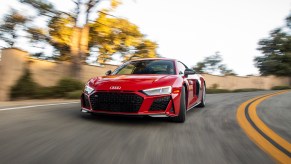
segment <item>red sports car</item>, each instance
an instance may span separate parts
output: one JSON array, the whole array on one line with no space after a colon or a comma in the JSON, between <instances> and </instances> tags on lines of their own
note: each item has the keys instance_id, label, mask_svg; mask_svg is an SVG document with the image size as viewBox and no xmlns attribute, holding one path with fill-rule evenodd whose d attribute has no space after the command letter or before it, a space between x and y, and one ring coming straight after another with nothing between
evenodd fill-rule
<instances>
[{"instance_id":1,"label":"red sports car","mask_svg":"<svg viewBox=\"0 0 291 164\"><path fill-rule=\"evenodd\" d=\"M145 115L153 117L168 117L176 122L184 122L186 118L186 111L189 110L195 106L204 107L205 105L206 84L204 78L181 62L173 59L158 58L144 59L130 61L123 64L113 71L107 71L106 76L103 76L90 79L85 86L84 92L81 97L82 112L93 113L99 113L119 115Z\"/></svg>"}]
</instances>

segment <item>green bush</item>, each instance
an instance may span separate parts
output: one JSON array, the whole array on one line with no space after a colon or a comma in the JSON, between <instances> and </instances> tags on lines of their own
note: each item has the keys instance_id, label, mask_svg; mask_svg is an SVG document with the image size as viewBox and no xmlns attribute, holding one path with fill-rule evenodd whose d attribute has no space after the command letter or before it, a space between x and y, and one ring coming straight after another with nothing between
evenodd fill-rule
<instances>
[{"instance_id":1,"label":"green bush","mask_svg":"<svg viewBox=\"0 0 291 164\"><path fill-rule=\"evenodd\" d=\"M207 89L206 92L208 94L222 93L226 93L241 92L247 92L258 91L262 91L263 89L250 88L242 89L231 90L223 89L217 89L209 88L211 89Z\"/></svg>"},{"instance_id":2,"label":"green bush","mask_svg":"<svg viewBox=\"0 0 291 164\"><path fill-rule=\"evenodd\" d=\"M56 90L58 94L59 97L67 95L66 94L66 93L78 90L82 90L84 86L84 84L77 80L68 78L63 78L65 79L62 79L57 83Z\"/></svg>"},{"instance_id":3,"label":"green bush","mask_svg":"<svg viewBox=\"0 0 291 164\"><path fill-rule=\"evenodd\" d=\"M208 94L221 93L230 93L231 91L230 90L222 89L213 89L209 88L211 89L206 89L206 93Z\"/></svg>"},{"instance_id":4,"label":"green bush","mask_svg":"<svg viewBox=\"0 0 291 164\"><path fill-rule=\"evenodd\" d=\"M48 98L54 98L58 97L57 91L55 86L51 86L53 87L39 87L33 96L33 98L39 99Z\"/></svg>"},{"instance_id":5,"label":"green bush","mask_svg":"<svg viewBox=\"0 0 291 164\"><path fill-rule=\"evenodd\" d=\"M10 97L13 101L13 99L26 98L33 98L36 92L39 87L33 80L29 71L26 69L24 72L24 73L16 83L15 85L11 87L10 93Z\"/></svg>"},{"instance_id":6,"label":"green bush","mask_svg":"<svg viewBox=\"0 0 291 164\"><path fill-rule=\"evenodd\" d=\"M291 89L291 86L275 86L270 89L274 90L280 90Z\"/></svg>"},{"instance_id":7,"label":"green bush","mask_svg":"<svg viewBox=\"0 0 291 164\"><path fill-rule=\"evenodd\" d=\"M43 87L34 82L31 76L31 73L26 69L23 75L16 83L15 85L11 87L10 98L13 100L23 98L32 98L36 99L51 98L79 98L81 94L81 90L83 89L84 84L78 80L67 78L62 79L58 82L56 86L48 87Z\"/></svg>"},{"instance_id":8,"label":"green bush","mask_svg":"<svg viewBox=\"0 0 291 164\"><path fill-rule=\"evenodd\" d=\"M66 96L65 97L69 99L79 99L81 97L82 91L83 90L78 90L74 91L66 93Z\"/></svg>"},{"instance_id":9,"label":"green bush","mask_svg":"<svg viewBox=\"0 0 291 164\"><path fill-rule=\"evenodd\" d=\"M249 92L258 91L262 91L263 89L250 88L246 88L244 89L238 89L231 91L234 92Z\"/></svg>"}]
</instances>

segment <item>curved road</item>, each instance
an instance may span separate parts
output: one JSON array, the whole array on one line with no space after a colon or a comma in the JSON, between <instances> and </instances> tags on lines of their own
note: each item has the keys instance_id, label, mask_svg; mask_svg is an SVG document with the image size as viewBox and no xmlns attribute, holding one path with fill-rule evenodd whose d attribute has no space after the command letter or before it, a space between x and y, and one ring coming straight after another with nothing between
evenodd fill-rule
<instances>
[{"instance_id":1,"label":"curved road","mask_svg":"<svg viewBox=\"0 0 291 164\"><path fill-rule=\"evenodd\" d=\"M207 106L204 108L195 108L187 113L187 121L183 124L173 123L161 118L147 118L125 117L103 116L93 116L80 113L80 104L76 103L50 106L42 106L29 108L10 110L1 110L8 107L0 107L0 159L0 163L27 163L31 164L48 163L66 163L135 164L174 164L179 163L188 164L199 163L203 164L212 163L275 163L275 161L260 149L246 135L239 125L236 119L236 112L239 105L251 98L271 92L272 91L261 91L259 92L231 93L207 95ZM278 133L290 141L290 102L291 92L279 96L263 102L259 107L259 116ZM274 110L266 114L262 109L266 107L269 109L273 105L279 113Z\"/></svg>"}]
</instances>

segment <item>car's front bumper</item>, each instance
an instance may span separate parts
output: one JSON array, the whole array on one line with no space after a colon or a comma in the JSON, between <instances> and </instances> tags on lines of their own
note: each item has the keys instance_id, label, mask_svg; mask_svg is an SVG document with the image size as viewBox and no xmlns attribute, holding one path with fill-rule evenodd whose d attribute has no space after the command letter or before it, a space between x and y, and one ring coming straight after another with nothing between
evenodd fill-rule
<instances>
[{"instance_id":1,"label":"car's front bumper","mask_svg":"<svg viewBox=\"0 0 291 164\"><path fill-rule=\"evenodd\" d=\"M178 115L179 102L178 94L174 94L154 96L148 96L141 92L117 92L101 91L97 91L89 95L84 93L83 92L81 99L82 108L81 109L82 112L95 113L109 114L118 115L144 115L154 117L174 117ZM134 102L134 97L124 98L129 95L127 94L134 95L139 99L143 98L141 104ZM130 103L134 103L131 106ZM134 108L132 110L128 108Z\"/></svg>"}]
</instances>

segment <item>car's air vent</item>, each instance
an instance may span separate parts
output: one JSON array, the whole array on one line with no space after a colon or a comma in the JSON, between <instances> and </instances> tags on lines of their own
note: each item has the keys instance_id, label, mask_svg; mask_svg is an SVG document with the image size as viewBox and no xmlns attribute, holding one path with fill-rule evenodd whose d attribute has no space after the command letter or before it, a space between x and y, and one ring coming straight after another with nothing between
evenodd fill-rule
<instances>
[{"instance_id":1,"label":"car's air vent","mask_svg":"<svg viewBox=\"0 0 291 164\"><path fill-rule=\"evenodd\" d=\"M93 110L103 111L116 112L138 112L143 101L142 97L134 93L113 92L112 92L96 92L90 96L91 105Z\"/></svg>"},{"instance_id":2,"label":"car's air vent","mask_svg":"<svg viewBox=\"0 0 291 164\"><path fill-rule=\"evenodd\" d=\"M83 107L88 108L90 108L90 105L88 97L86 95L82 94L81 97L81 99Z\"/></svg>"},{"instance_id":3,"label":"car's air vent","mask_svg":"<svg viewBox=\"0 0 291 164\"><path fill-rule=\"evenodd\" d=\"M166 110L166 109L168 105L170 100L170 96L165 96L167 97L163 97L155 99L152 104L150 108L151 111Z\"/></svg>"}]
</instances>

